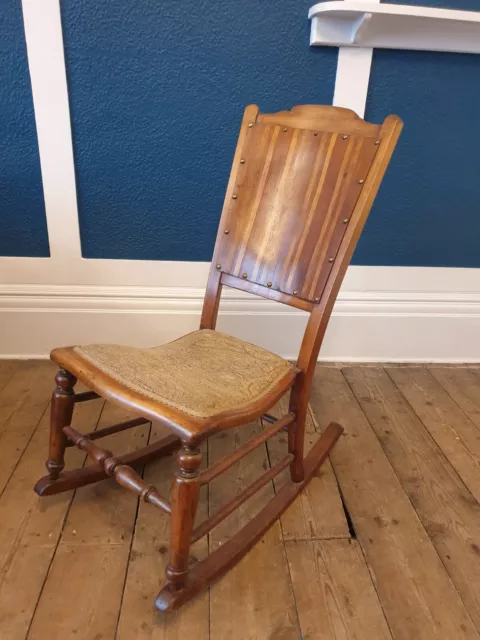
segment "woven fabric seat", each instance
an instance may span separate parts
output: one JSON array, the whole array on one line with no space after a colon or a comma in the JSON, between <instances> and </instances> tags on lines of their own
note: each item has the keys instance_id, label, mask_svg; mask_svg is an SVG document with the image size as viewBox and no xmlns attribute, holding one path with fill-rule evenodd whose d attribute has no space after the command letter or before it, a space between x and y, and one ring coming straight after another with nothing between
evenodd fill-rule
<instances>
[{"instance_id":1,"label":"woven fabric seat","mask_svg":"<svg viewBox=\"0 0 480 640\"><path fill-rule=\"evenodd\" d=\"M199 330L159 347L143 349L109 344L103 344L74 347L75 353L90 362L97 368L123 385L130 390L196 418L208 418L223 412L248 406L258 401L270 392L289 373L294 369L294 365L280 357L266 350L225 334L210 330Z\"/></svg>"}]
</instances>

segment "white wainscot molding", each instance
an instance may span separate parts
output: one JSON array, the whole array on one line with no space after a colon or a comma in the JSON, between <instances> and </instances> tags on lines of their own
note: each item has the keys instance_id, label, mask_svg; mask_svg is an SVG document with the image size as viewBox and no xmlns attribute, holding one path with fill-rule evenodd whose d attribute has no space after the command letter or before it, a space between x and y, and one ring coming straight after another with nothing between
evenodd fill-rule
<instances>
[{"instance_id":1,"label":"white wainscot molding","mask_svg":"<svg viewBox=\"0 0 480 640\"><path fill-rule=\"evenodd\" d=\"M310 44L317 46L335 46L444 51L470 53L480 53L480 12L454 10L419 6L388 4L362 0L332 0L319 3L311 7L308 17L312 19Z\"/></svg>"},{"instance_id":2,"label":"white wainscot molding","mask_svg":"<svg viewBox=\"0 0 480 640\"><path fill-rule=\"evenodd\" d=\"M335 307L319 360L353 362L480 362L480 270L468 269L388 267L350 267ZM53 346L98 342L127 344L143 347L158 345L198 328L204 292L204 287L156 287L138 286L9 284L0 286L0 357L9 358L46 357ZM306 313L225 287L221 303L218 329L252 342L292 359L296 357L307 318Z\"/></svg>"}]
</instances>

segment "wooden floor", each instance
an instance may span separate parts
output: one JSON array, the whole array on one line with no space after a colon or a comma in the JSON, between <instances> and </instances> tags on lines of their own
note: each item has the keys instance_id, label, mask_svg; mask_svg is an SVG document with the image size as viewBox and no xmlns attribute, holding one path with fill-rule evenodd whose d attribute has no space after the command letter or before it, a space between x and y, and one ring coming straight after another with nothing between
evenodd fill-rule
<instances>
[{"instance_id":1,"label":"wooden floor","mask_svg":"<svg viewBox=\"0 0 480 640\"><path fill-rule=\"evenodd\" d=\"M281 520L231 573L181 611L168 617L155 611L152 603L162 581L167 556L168 518L110 481L51 498L38 498L31 490L37 478L44 473L48 424L48 404L54 370L48 362L0 362L0 640L140 640L144 639L309 640L447 640L480 639L480 369L475 367L321 366L317 368L308 433L309 444L330 420L340 421L346 429L327 464ZM211 513L286 452L283 434L213 482L202 498L199 518ZM254 497L193 549L198 559L221 544L273 494L275 486L266 486L259 497ZM77 406L73 425L84 431L128 418L128 412L97 400ZM205 463L212 464L262 427L254 424L213 437L204 449ZM146 425L108 438L108 447L117 452L134 449L163 434L159 427ZM170 460L147 465L143 476L167 493L172 465ZM69 449L68 464L81 465L84 455Z\"/></svg>"}]
</instances>

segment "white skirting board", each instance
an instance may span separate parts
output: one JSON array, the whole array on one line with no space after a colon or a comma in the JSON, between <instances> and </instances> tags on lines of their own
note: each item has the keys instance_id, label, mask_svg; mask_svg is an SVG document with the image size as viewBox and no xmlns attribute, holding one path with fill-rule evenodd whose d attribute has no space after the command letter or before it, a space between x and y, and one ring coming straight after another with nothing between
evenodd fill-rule
<instances>
[{"instance_id":1,"label":"white skirting board","mask_svg":"<svg viewBox=\"0 0 480 640\"><path fill-rule=\"evenodd\" d=\"M340 292L320 355L320 360L348 362L480 362L480 290L472 290L480 270L409 270L408 282L417 282L417 288L408 290L398 284L401 278L383 277L389 268L380 268L376 290L366 290L358 287ZM158 345L198 328L204 290L199 288L9 284L0 286L0 358L21 358L46 357L53 347L81 343L105 342L145 346ZM227 288L222 297L218 328L292 359L296 358L307 315L302 312ZM430 273L436 274L434 287L427 291L424 286L431 278ZM381 287L385 279L398 286L390 290ZM346 284L362 279L347 277ZM455 287L445 292L449 280ZM458 275L468 275L460 279L466 286L461 286Z\"/></svg>"}]
</instances>

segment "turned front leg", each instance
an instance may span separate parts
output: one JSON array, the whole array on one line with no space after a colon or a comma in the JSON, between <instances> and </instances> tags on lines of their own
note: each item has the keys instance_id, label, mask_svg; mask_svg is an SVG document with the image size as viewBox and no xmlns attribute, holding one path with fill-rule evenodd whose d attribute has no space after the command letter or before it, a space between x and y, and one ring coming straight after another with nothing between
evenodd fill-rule
<instances>
[{"instance_id":1,"label":"turned front leg","mask_svg":"<svg viewBox=\"0 0 480 640\"><path fill-rule=\"evenodd\" d=\"M191 538L198 504L200 487L198 470L201 462L201 455L198 448L184 445L176 455L179 468L173 480L171 492L171 523L169 564L166 571L167 579L174 589L180 589L184 586L188 572L189 554L191 543Z\"/></svg>"},{"instance_id":2,"label":"turned front leg","mask_svg":"<svg viewBox=\"0 0 480 640\"><path fill-rule=\"evenodd\" d=\"M49 455L46 466L50 476L53 480L57 479L64 467L64 454L66 446L67 438L63 431L63 427L71 424L75 401L75 395L73 389L76 382L76 378L66 370L60 369L56 376L55 380L57 385L53 392L51 402L50 432L49 449Z\"/></svg>"}]
</instances>

